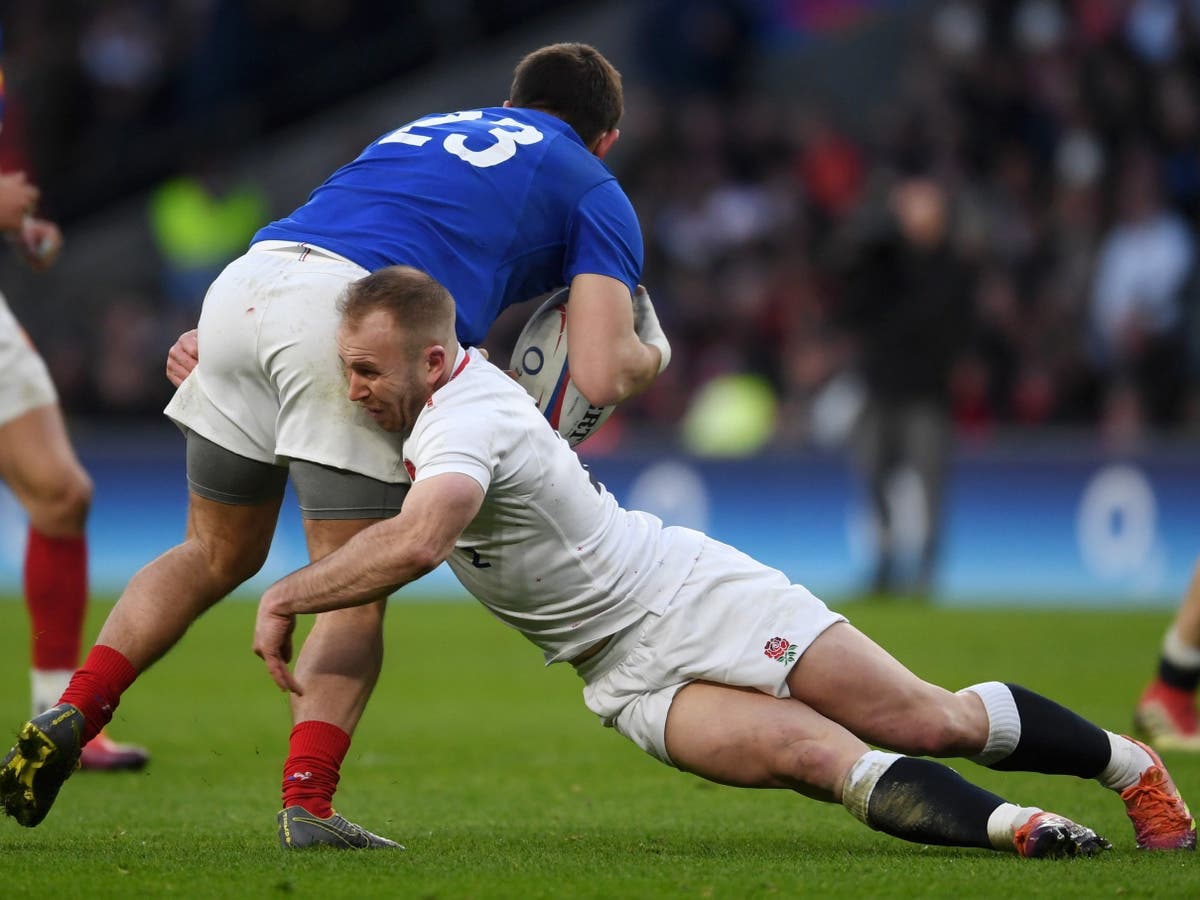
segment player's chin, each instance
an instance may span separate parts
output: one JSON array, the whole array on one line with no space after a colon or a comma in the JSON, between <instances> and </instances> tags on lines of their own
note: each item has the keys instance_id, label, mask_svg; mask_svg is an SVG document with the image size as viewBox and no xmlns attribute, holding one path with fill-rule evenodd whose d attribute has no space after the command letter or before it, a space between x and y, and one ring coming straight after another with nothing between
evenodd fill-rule
<instances>
[{"instance_id":1,"label":"player's chin","mask_svg":"<svg viewBox=\"0 0 1200 900\"><path fill-rule=\"evenodd\" d=\"M382 430L392 434L398 434L401 438L406 439L411 433L413 427L413 423L408 421L404 421L394 416L390 416L382 413L374 417L376 422Z\"/></svg>"},{"instance_id":2,"label":"player's chin","mask_svg":"<svg viewBox=\"0 0 1200 900\"><path fill-rule=\"evenodd\" d=\"M383 409L375 409L364 405L363 409L370 418L382 429L390 432L398 430L399 424Z\"/></svg>"}]
</instances>

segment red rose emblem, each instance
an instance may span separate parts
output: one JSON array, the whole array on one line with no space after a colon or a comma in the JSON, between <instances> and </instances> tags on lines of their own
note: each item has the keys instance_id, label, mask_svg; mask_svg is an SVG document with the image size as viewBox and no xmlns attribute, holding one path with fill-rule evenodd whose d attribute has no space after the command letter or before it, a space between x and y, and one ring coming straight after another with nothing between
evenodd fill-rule
<instances>
[{"instance_id":1,"label":"red rose emblem","mask_svg":"<svg viewBox=\"0 0 1200 900\"><path fill-rule=\"evenodd\" d=\"M791 645L787 639L779 637L774 637L766 643L764 650L765 655L773 659L778 660L784 657Z\"/></svg>"}]
</instances>

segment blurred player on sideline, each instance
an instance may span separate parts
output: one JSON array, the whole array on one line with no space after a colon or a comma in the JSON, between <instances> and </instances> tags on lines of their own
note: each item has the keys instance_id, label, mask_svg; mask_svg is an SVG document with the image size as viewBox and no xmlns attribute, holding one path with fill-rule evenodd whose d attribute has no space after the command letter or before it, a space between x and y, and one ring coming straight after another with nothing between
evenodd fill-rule
<instances>
[{"instance_id":1,"label":"blurred player on sideline","mask_svg":"<svg viewBox=\"0 0 1200 900\"><path fill-rule=\"evenodd\" d=\"M610 405L646 388L669 361L669 347L645 292L633 297L644 259L640 229L632 205L602 161L618 137L623 103L620 75L600 53L584 44L558 44L539 49L518 62L505 106L429 115L382 136L314 191L305 206L260 230L251 249L216 278L204 302L198 329L200 361L165 411L186 432L189 509L187 540L143 568L127 586L86 661L60 699L78 711L64 719L53 709L25 725L9 762L0 772L0 795L9 814L31 827L45 816L78 751L111 716L124 690L183 635L195 618L259 570L266 558L289 475L303 516L310 557L320 559L376 520L397 514L411 481L400 459L400 439L375 427L371 410L348 403L335 342L337 300L347 285L382 267L402 262L428 271L459 295L457 336L466 346L479 343L502 308L568 284L571 378L593 405ZM283 774L283 805L301 807L327 826L311 830L308 842L383 841L332 814L331 802L351 737L380 671L385 591L372 604L318 618L297 662L309 690L292 701L294 726Z\"/></svg>"},{"instance_id":2,"label":"blurred player on sideline","mask_svg":"<svg viewBox=\"0 0 1200 900\"><path fill-rule=\"evenodd\" d=\"M1095 832L1062 816L1005 801L930 760L906 756L967 757L992 769L1070 775L1096 780L1122 797L1140 849L1196 849L1195 823L1159 758L1146 746L1095 726L1058 704L1018 685L987 681L953 693L921 680L801 586L729 546L643 513L626 511L588 473L515 382L455 339L452 295L425 273L397 266L366 277L347 291L337 338L352 398L384 429L404 439L402 460L414 479L401 514L357 534L339 550L270 586L260 601L254 647L281 688L298 692L311 688L305 674L288 670L296 614L352 607L411 582L446 561L466 588L496 616L542 649L547 663L570 661L583 679L587 707L656 759L715 782L743 787L784 788L841 804L867 825L908 841L1009 851L1027 857L1090 855L1111 846ZM280 812L281 834L304 835L323 825L297 805Z\"/></svg>"},{"instance_id":3,"label":"blurred player on sideline","mask_svg":"<svg viewBox=\"0 0 1200 900\"><path fill-rule=\"evenodd\" d=\"M57 702L78 662L87 602L87 556L85 528L93 486L71 447L54 386L45 365L0 294L0 474L30 518L23 574L25 600L31 622L31 704L34 715ZM54 264L62 245L61 232L53 222L35 216L40 191L23 172L0 172L0 228L16 252L36 271L44 271ZM141 768L149 758L143 748L118 744L101 733L85 750L80 761L84 769L108 770ZM3 121L4 78L0 70L0 128Z\"/></svg>"},{"instance_id":4,"label":"blurred player on sideline","mask_svg":"<svg viewBox=\"0 0 1200 900\"><path fill-rule=\"evenodd\" d=\"M1178 612L1164 637L1160 653L1157 675L1145 689L1135 710L1134 728L1158 749L1200 751L1200 727L1198 723L1196 694L1200 683L1200 561L1198 561Z\"/></svg>"}]
</instances>

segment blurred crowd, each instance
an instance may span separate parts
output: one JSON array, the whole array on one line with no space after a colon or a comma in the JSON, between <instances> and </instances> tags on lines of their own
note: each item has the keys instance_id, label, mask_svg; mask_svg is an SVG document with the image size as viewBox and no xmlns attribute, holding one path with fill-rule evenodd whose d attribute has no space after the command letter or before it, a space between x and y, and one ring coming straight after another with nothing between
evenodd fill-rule
<instances>
[{"instance_id":1,"label":"blurred crowd","mask_svg":"<svg viewBox=\"0 0 1200 900\"><path fill-rule=\"evenodd\" d=\"M655 388L621 412L626 426L678 425L702 451L841 441L874 401L936 408L959 434L983 438L1000 428L1087 427L1115 440L1200 428L1200 279L1195 242L1200 213L1200 3L1195 0L949 0L919 4L922 15L901 17L888 0L658 0L641 6L631 42L639 65L626 71L627 109L622 139L609 160L641 216L647 246L646 280L675 346L675 360ZM219 163L232 146L199 137L232 133L241 142L434 57L450 35L485 37L555 4L533 0L409 4L200 0L163 4L126 0L57 4L5 3L4 31L11 83L0 167L31 166L45 185L48 212L71 221L130 191L147 191L147 216L162 263L158 297L116 299L96 327L116 347L106 367L67 339L46 350L70 411L155 414L162 399L162 336L192 318L206 280L261 222L276 215L255 185L230 182ZM853 105L809 91L786 57L800 58L812 40L839 41L890 16L906 60L891 82ZM123 160L99 176L81 160ZM317 53L334 32L343 53ZM178 152L194 136L196 153ZM853 79L856 62L839 62Z\"/></svg>"},{"instance_id":2,"label":"blurred crowd","mask_svg":"<svg viewBox=\"0 0 1200 900\"><path fill-rule=\"evenodd\" d=\"M60 0L5 0L0 15L10 87L1 162L19 162L37 172L44 185L48 210L67 223L168 176L191 145L222 152L244 147L256 138L438 58L525 23L537 13L584 4L560 0L419 0L403 3L372 0ZM98 178L97 160L112 161Z\"/></svg>"},{"instance_id":3,"label":"blurred crowd","mask_svg":"<svg viewBox=\"0 0 1200 900\"><path fill-rule=\"evenodd\" d=\"M1200 427L1200 314L1195 233L1200 211L1200 4L1189 0L952 0L931 5L906 40L906 60L889 94L856 108L834 107L807 96L802 83L763 85L752 78L762 48L745 39L745 4L700 2L712 17L706 36L664 51L649 95L630 98L629 142L616 164L643 218L649 251L646 275L680 350L667 378L642 405L646 418L684 418L695 387L730 373L758 373L778 399L774 440L787 443L838 437L872 395L943 404L960 434L984 436L998 427L1094 426L1115 440L1135 439L1149 431ZM701 69L709 72L703 94L675 74Z\"/></svg>"}]
</instances>

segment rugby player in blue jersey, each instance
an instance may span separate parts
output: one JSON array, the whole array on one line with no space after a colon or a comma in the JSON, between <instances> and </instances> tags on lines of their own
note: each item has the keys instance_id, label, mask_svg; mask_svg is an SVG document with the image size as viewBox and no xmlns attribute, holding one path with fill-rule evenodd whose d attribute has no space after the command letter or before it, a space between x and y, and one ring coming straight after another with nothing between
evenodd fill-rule
<instances>
[{"instance_id":1,"label":"rugby player in blue jersey","mask_svg":"<svg viewBox=\"0 0 1200 900\"><path fill-rule=\"evenodd\" d=\"M323 183L297 211L259 231L249 251L219 275L206 296L197 333L202 358L165 410L187 435L188 537L134 575L58 705L28 722L0 772L0 791L6 811L27 827L43 820L83 747L111 717L124 690L176 642L199 615L259 570L267 556L286 482L291 477L303 518L311 558L324 557L373 522L396 514L409 487L397 437L375 426L370 408L349 403L334 336L338 322L336 303L347 285L378 269L400 263L428 272L457 297L457 338L466 346L478 344L503 308L567 284L571 378L591 404L612 405L644 389L669 362L670 350L646 293L636 290L644 253L637 218L627 197L601 161L616 141L623 102L620 75L600 53L585 44L556 44L539 49L519 61L505 106L428 115L384 135ZM394 846L331 811L342 759L381 668L383 597L374 602L320 617L300 652L296 671L308 689L293 700L294 727L284 768L282 845Z\"/></svg>"}]
</instances>

